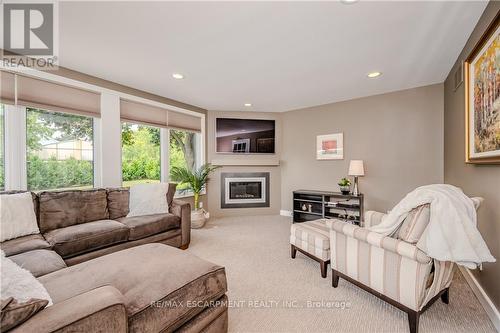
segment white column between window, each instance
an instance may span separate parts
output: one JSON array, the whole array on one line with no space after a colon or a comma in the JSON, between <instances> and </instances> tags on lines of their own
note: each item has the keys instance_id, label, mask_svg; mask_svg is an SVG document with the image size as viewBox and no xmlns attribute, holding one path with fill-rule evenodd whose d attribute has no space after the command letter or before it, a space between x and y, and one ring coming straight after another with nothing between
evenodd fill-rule
<instances>
[{"instance_id":1,"label":"white column between window","mask_svg":"<svg viewBox=\"0 0 500 333\"><path fill-rule=\"evenodd\" d=\"M93 185L95 188L102 187L103 182L102 175L102 149L101 118L93 118L93 174L94 178Z\"/></svg>"},{"instance_id":2,"label":"white column between window","mask_svg":"<svg viewBox=\"0 0 500 333\"><path fill-rule=\"evenodd\" d=\"M169 177L170 167L170 133L169 129L161 128L160 131L160 161L161 173L160 171L161 178L161 182L169 182L170 176Z\"/></svg>"},{"instance_id":3,"label":"white column between window","mask_svg":"<svg viewBox=\"0 0 500 333\"><path fill-rule=\"evenodd\" d=\"M4 109L5 125L4 123L5 133L5 190L27 190L27 177L26 154L26 108L22 106L5 105Z\"/></svg>"},{"instance_id":4,"label":"white column between window","mask_svg":"<svg viewBox=\"0 0 500 333\"><path fill-rule=\"evenodd\" d=\"M97 158L99 163L101 184L98 186L107 187L119 187L122 185L121 148L121 131L120 108L120 99L118 95L106 93L101 93L101 118L99 123L100 131L98 138L100 149L100 153Z\"/></svg>"}]
</instances>

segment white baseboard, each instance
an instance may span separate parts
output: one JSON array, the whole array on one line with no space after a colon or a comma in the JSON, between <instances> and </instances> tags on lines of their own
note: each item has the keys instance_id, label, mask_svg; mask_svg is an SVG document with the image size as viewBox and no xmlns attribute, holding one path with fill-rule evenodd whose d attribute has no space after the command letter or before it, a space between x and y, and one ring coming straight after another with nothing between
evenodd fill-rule
<instances>
[{"instance_id":1,"label":"white baseboard","mask_svg":"<svg viewBox=\"0 0 500 333\"><path fill-rule=\"evenodd\" d=\"M292 211L284 210L280 210L280 215L283 216L289 217L293 217L293 215Z\"/></svg>"},{"instance_id":2,"label":"white baseboard","mask_svg":"<svg viewBox=\"0 0 500 333\"><path fill-rule=\"evenodd\" d=\"M461 266L458 266L462 274L476 296L492 322L498 332L500 332L500 313L496 307L480 285L477 280L472 274L469 269L465 268Z\"/></svg>"}]
</instances>

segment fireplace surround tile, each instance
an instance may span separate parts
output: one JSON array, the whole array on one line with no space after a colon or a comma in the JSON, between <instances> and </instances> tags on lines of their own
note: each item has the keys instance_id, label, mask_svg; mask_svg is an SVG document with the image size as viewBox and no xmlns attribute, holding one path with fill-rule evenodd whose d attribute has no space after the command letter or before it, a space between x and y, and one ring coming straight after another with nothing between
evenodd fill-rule
<instances>
[{"instance_id":1,"label":"fireplace surround tile","mask_svg":"<svg viewBox=\"0 0 500 333\"><path fill-rule=\"evenodd\" d=\"M245 208L266 207L270 207L270 172L259 172L251 173L245 172L237 173L221 173L221 209L232 208Z\"/></svg>"}]
</instances>

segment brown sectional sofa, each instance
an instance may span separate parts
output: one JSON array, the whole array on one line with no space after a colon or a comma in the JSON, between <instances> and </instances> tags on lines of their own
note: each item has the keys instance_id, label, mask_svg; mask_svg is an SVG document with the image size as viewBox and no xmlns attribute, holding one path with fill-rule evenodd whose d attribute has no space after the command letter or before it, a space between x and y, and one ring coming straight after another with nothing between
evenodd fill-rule
<instances>
[{"instance_id":1,"label":"brown sectional sofa","mask_svg":"<svg viewBox=\"0 0 500 333\"><path fill-rule=\"evenodd\" d=\"M178 249L162 244L148 244L117 252L50 273L39 278L51 296L53 304L10 332L175 332L227 332L227 284L224 268L205 261Z\"/></svg>"},{"instance_id":2,"label":"brown sectional sofa","mask_svg":"<svg viewBox=\"0 0 500 333\"><path fill-rule=\"evenodd\" d=\"M190 205L174 199L175 184L171 184L168 195L170 213L128 218L128 189L99 189L80 191L43 192L33 195L37 219L41 234L26 236L6 241L0 244L7 257L32 272L45 287L51 296L54 305L45 308L10 332L210 332L226 332L228 323L226 290L227 286L224 268L198 258L174 247L187 248L190 240Z\"/></svg>"},{"instance_id":3,"label":"brown sectional sofa","mask_svg":"<svg viewBox=\"0 0 500 333\"><path fill-rule=\"evenodd\" d=\"M44 275L67 265L72 265L107 254L135 246L154 242L161 243L184 249L188 247L190 240L190 204L174 199L176 184L169 184L169 191L166 199L169 204L170 213L131 217L126 217L128 210L129 192L127 188L114 188L85 190L51 191L32 193L38 223L41 234L26 236L6 241L0 245L8 257L38 276ZM19 193L14 191L7 193Z\"/></svg>"}]
</instances>

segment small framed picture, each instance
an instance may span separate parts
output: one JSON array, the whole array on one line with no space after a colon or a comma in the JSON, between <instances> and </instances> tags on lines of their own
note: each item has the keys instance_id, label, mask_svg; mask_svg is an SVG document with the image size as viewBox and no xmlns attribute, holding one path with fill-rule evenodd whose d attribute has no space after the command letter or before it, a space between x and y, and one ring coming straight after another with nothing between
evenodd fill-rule
<instances>
[{"instance_id":1,"label":"small framed picture","mask_svg":"<svg viewBox=\"0 0 500 333\"><path fill-rule=\"evenodd\" d=\"M343 133L335 133L337 134L319 135L317 137L317 160L343 160Z\"/></svg>"}]
</instances>

